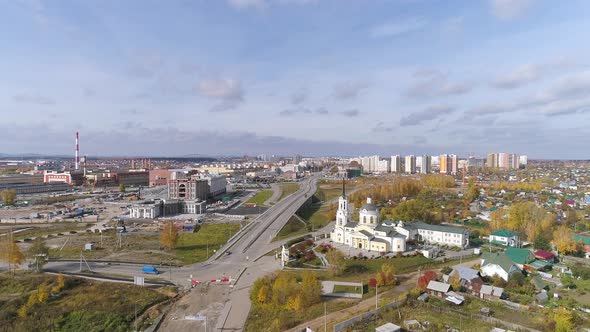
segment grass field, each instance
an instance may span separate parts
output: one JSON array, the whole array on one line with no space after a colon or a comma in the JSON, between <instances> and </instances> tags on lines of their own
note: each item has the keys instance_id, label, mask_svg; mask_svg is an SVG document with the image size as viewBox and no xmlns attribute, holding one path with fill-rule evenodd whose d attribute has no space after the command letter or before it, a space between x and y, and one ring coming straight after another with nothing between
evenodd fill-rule
<instances>
[{"instance_id":1,"label":"grass field","mask_svg":"<svg viewBox=\"0 0 590 332\"><path fill-rule=\"evenodd\" d=\"M64 289L41 302L37 301L27 311L27 317L21 317L16 313L27 301L31 293L37 289L43 283L50 288L57 284L55 276L28 274L17 274L15 280L0 273L0 330L6 331L132 331L136 310L139 317L154 304L164 301L168 297L157 290L129 285L113 283L107 283L67 277ZM138 328L144 329L150 324L153 317L149 318L147 313L145 321L138 324Z\"/></svg>"},{"instance_id":2,"label":"grass field","mask_svg":"<svg viewBox=\"0 0 590 332\"><path fill-rule=\"evenodd\" d=\"M299 188L299 183L284 183L280 184L282 192L280 197L279 200L279 201L283 199L293 193L300 189Z\"/></svg>"},{"instance_id":3,"label":"grass field","mask_svg":"<svg viewBox=\"0 0 590 332\"><path fill-rule=\"evenodd\" d=\"M279 232L275 238L273 238L273 242L286 238L298 235L307 233L308 232L306 224L302 223L300 219L294 216L292 216L282 229Z\"/></svg>"},{"instance_id":4,"label":"grass field","mask_svg":"<svg viewBox=\"0 0 590 332\"><path fill-rule=\"evenodd\" d=\"M244 203L253 203L257 205L263 205L265 201L269 199L272 196L273 192L272 190L262 190L262 191L258 193L247 201Z\"/></svg>"},{"instance_id":5,"label":"grass field","mask_svg":"<svg viewBox=\"0 0 590 332\"><path fill-rule=\"evenodd\" d=\"M184 233L180 235L175 252L178 259L184 264L190 264L207 260L207 247L209 257L214 254L214 250L220 249L223 245L227 243L228 239L240 230L240 223L224 223L220 224L204 224L197 233Z\"/></svg>"}]
</instances>

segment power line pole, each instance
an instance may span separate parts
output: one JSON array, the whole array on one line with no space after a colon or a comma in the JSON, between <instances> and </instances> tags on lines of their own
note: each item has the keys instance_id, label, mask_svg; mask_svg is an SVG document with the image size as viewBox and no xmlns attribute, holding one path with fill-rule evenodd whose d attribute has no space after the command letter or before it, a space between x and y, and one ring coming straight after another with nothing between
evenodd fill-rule
<instances>
[{"instance_id":1,"label":"power line pole","mask_svg":"<svg viewBox=\"0 0 590 332\"><path fill-rule=\"evenodd\" d=\"M324 302L324 332L327 332L327 302Z\"/></svg>"}]
</instances>

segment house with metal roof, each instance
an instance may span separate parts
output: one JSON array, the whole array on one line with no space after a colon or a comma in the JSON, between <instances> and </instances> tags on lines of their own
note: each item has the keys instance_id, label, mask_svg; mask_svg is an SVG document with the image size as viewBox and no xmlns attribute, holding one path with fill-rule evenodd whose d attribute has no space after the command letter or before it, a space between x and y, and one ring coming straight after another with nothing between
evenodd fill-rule
<instances>
[{"instance_id":1,"label":"house with metal roof","mask_svg":"<svg viewBox=\"0 0 590 332\"><path fill-rule=\"evenodd\" d=\"M490 243L505 246L517 247L519 244L519 239L518 235L514 232L509 230L503 229L494 231L489 238Z\"/></svg>"},{"instance_id":2,"label":"house with metal roof","mask_svg":"<svg viewBox=\"0 0 590 332\"><path fill-rule=\"evenodd\" d=\"M443 298L450 290L451 286L450 284L436 281L435 280L431 280L427 286L426 291L429 295Z\"/></svg>"},{"instance_id":3,"label":"house with metal roof","mask_svg":"<svg viewBox=\"0 0 590 332\"><path fill-rule=\"evenodd\" d=\"M481 263L481 272L482 276L487 276L492 277L496 275L502 278L503 280L508 281L511 274L520 270L518 267L506 254L502 253L489 253L485 252L487 253L483 253Z\"/></svg>"},{"instance_id":4,"label":"house with metal roof","mask_svg":"<svg viewBox=\"0 0 590 332\"><path fill-rule=\"evenodd\" d=\"M505 253L507 257L521 269L527 264L532 263L535 259L533 253L529 250L520 248L508 247Z\"/></svg>"},{"instance_id":5,"label":"house with metal roof","mask_svg":"<svg viewBox=\"0 0 590 332\"><path fill-rule=\"evenodd\" d=\"M480 298L485 299L500 299L503 293L504 289L502 288L489 285L483 285L480 290Z\"/></svg>"}]
</instances>

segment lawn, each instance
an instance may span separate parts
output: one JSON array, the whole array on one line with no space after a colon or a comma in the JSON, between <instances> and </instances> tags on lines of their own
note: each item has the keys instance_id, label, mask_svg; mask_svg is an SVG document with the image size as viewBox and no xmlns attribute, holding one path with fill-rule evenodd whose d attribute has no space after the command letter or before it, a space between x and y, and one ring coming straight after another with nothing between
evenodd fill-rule
<instances>
[{"instance_id":1,"label":"lawn","mask_svg":"<svg viewBox=\"0 0 590 332\"><path fill-rule=\"evenodd\" d=\"M365 286L361 287L356 286L336 285L334 287L333 293L358 293L363 294Z\"/></svg>"},{"instance_id":2,"label":"lawn","mask_svg":"<svg viewBox=\"0 0 590 332\"><path fill-rule=\"evenodd\" d=\"M298 235L308 233L307 225L298 218L296 216L292 216L287 223L283 227L272 241L277 241L286 238Z\"/></svg>"},{"instance_id":3,"label":"lawn","mask_svg":"<svg viewBox=\"0 0 590 332\"><path fill-rule=\"evenodd\" d=\"M32 292L36 290L39 285L44 284L51 288L57 284L55 276L18 273L14 279L0 273L0 330L5 331L129 331L133 329L133 321L135 317L135 311L140 316L150 307L169 298L157 290L129 285L113 283L106 283L74 278L66 278L65 287L54 296L49 297L44 301L35 303L28 309L26 317L17 316L17 310L24 305ZM138 328L144 329L150 325L153 318L148 313L143 321L138 323Z\"/></svg>"},{"instance_id":4,"label":"lawn","mask_svg":"<svg viewBox=\"0 0 590 332\"><path fill-rule=\"evenodd\" d=\"M214 251L219 249L227 243L228 239L240 230L240 223L220 223L218 224L205 224L195 233L186 233L180 234L175 253L177 258L181 260L183 264L190 264L207 260L210 256L214 254Z\"/></svg>"},{"instance_id":5,"label":"lawn","mask_svg":"<svg viewBox=\"0 0 590 332\"><path fill-rule=\"evenodd\" d=\"M282 192L281 197L280 195L279 201L297 191L298 189L299 191L299 183L282 183L280 185Z\"/></svg>"},{"instance_id":6,"label":"lawn","mask_svg":"<svg viewBox=\"0 0 590 332\"><path fill-rule=\"evenodd\" d=\"M258 193L247 201L244 203L253 203L257 205L263 205L265 201L266 201L272 196L273 192L272 190L262 190L262 191Z\"/></svg>"}]
</instances>

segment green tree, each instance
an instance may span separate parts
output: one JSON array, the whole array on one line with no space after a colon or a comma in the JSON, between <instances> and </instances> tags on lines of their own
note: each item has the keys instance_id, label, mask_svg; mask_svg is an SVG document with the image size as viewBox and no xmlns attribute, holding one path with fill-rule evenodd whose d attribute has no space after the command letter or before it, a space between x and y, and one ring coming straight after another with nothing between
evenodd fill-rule
<instances>
[{"instance_id":1,"label":"green tree","mask_svg":"<svg viewBox=\"0 0 590 332\"><path fill-rule=\"evenodd\" d=\"M126 191L126 187L125 185L121 183L119 186L119 191L123 193L127 192Z\"/></svg>"},{"instance_id":2,"label":"green tree","mask_svg":"<svg viewBox=\"0 0 590 332\"><path fill-rule=\"evenodd\" d=\"M45 244L42 238L39 236L33 242L31 246L27 251L27 256L34 261L34 268L36 272L40 272L46 263L49 252L49 248Z\"/></svg>"},{"instance_id":3,"label":"green tree","mask_svg":"<svg viewBox=\"0 0 590 332\"><path fill-rule=\"evenodd\" d=\"M538 250L544 250L548 251L551 250L551 246L549 241L542 235L538 235L535 239L533 243L534 248Z\"/></svg>"},{"instance_id":4,"label":"green tree","mask_svg":"<svg viewBox=\"0 0 590 332\"><path fill-rule=\"evenodd\" d=\"M4 205L14 205L14 204L16 200L16 191L12 189L6 189L8 190L3 190L0 194L1 197Z\"/></svg>"},{"instance_id":5,"label":"green tree","mask_svg":"<svg viewBox=\"0 0 590 332\"><path fill-rule=\"evenodd\" d=\"M431 210L424 200L414 199L407 201L401 202L398 206L394 208L393 213L394 218L399 220L406 221L423 221L429 223L433 222L433 217L430 211Z\"/></svg>"},{"instance_id":6,"label":"green tree","mask_svg":"<svg viewBox=\"0 0 590 332\"><path fill-rule=\"evenodd\" d=\"M334 276L340 275L344 271L345 263L345 257L343 253L337 249L331 249L326 255L326 257L330 265L330 268Z\"/></svg>"}]
</instances>

